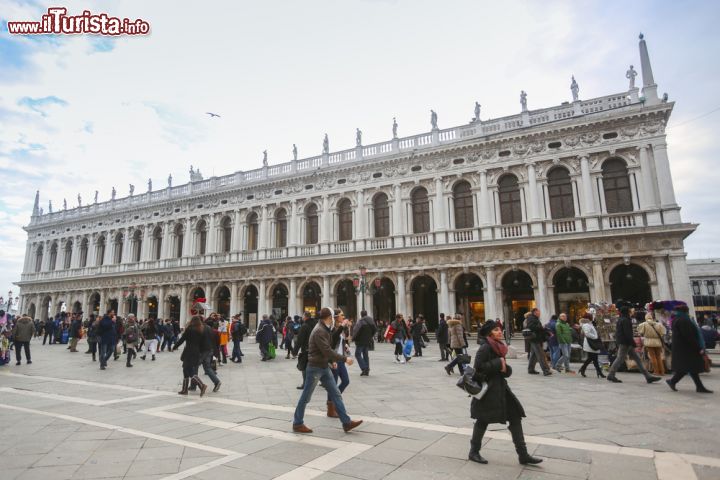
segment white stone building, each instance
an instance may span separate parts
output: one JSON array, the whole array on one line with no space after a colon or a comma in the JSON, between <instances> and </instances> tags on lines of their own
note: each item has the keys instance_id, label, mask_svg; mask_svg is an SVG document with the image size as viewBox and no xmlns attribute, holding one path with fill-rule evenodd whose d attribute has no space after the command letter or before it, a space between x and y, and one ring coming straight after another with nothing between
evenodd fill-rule
<instances>
[{"instance_id":1,"label":"white stone building","mask_svg":"<svg viewBox=\"0 0 720 480\"><path fill-rule=\"evenodd\" d=\"M702 315L710 315L719 313L718 305L720 302L720 258L710 258L706 259L693 259L687 261L690 284L695 309L699 317Z\"/></svg>"},{"instance_id":2,"label":"white stone building","mask_svg":"<svg viewBox=\"0 0 720 480\"><path fill-rule=\"evenodd\" d=\"M251 325L261 313L297 313L324 305L341 306L354 318L363 302L374 316L387 319L396 312L425 315L433 328L439 312L463 312L468 320L499 317L510 320L536 304L546 315L560 309L574 311L587 301L628 299L639 303L662 297L692 301L683 241L697 226L682 222L674 193L664 130L674 104L658 97L644 40L639 40L643 89L634 87L636 72L628 69L629 90L587 100L577 100L577 85L573 82L572 103L529 111L523 91L520 114L439 130L434 112L431 132L399 138L394 124L392 140L363 146L359 132L356 148L330 153L326 137L322 155L208 179L193 171L188 184L43 214L37 202L30 222L21 288L22 311L41 318L58 311L62 304L86 312L116 308L121 315L135 310L141 316L177 317L186 322L193 300L202 297L222 313L244 312ZM361 265L367 269L365 293L354 286Z\"/></svg>"}]
</instances>

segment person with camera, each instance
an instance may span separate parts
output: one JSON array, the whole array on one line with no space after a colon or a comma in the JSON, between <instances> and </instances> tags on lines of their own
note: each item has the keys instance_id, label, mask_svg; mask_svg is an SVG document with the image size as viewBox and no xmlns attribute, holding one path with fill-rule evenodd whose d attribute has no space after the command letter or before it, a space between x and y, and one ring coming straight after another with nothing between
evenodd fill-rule
<instances>
[{"instance_id":1,"label":"person with camera","mask_svg":"<svg viewBox=\"0 0 720 480\"><path fill-rule=\"evenodd\" d=\"M507 380L512 374L512 367L506 363L505 358L509 347L503 342L503 329L501 324L492 320L487 320L478 333L481 337L480 346L476 354L474 364L475 373L474 378L478 383L487 382L488 386L485 394L479 399L474 397L471 403L471 417L475 420L468 459L474 462L485 464L489 462L479 454L483 438L489 424L498 423L507 424L517 453L519 463L525 465L533 465L541 463L542 459L534 457L529 454L524 438L522 426L522 417L526 416L523 407L508 385Z\"/></svg>"},{"instance_id":2,"label":"person with camera","mask_svg":"<svg viewBox=\"0 0 720 480\"><path fill-rule=\"evenodd\" d=\"M339 362L349 365L353 365L353 358L339 353L332 348L333 311L325 306L321 309L319 321L310 334L308 354L308 364L306 370L306 378L303 389L294 414L293 425L293 431L297 433L313 433L311 429L304 424L305 408L311 399L318 382L326 389L345 432L349 432L361 424L363 420L353 421L346 412L342 397L332 373L331 368L336 368Z\"/></svg>"}]
</instances>

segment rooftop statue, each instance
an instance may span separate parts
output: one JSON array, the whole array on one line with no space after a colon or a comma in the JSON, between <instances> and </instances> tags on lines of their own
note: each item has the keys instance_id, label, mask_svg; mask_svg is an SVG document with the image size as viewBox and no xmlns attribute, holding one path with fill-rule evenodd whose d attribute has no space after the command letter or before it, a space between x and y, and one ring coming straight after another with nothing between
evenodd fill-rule
<instances>
[{"instance_id":1,"label":"rooftop statue","mask_svg":"<svg viewBox=\"0 0 720 480\"><path fill-rule=\"evenodd\" d=\"M293 153L293 160L297 160L298 153L297 149L296 144L293 144L292 155Z\"/></svg>"},{"instance_id":2,"label":"rooftop statue","mask_svg":"<svg viewBox=\"0 0 720 480\"><path fill-rule=\"evenodd\" d=\"M634 69L633 65L630 65L630 66L626 73L626 78L629 79L629 90L633 90L635 87L635 78L636 78L638 74L637 73Z\"/></svg>"},{"instance_id":3,"label":"rooftop statue","mask_svg":"<svg viewBox=\"0 0 720 480\"><path fill-rule=\"evenodd\" d=\"M398 125L394 116L393 118L393 124L392 128L393 138L397 138L397 133Z\"/></svg>"},{"instance_id":4,"label":"rooftop statue","mask_svg":"<svg viewBox=\"0 0 720 480\"><path fill-rule=\"evenodd\" d=\"M356 146L361 146L362 144L362 132L358 127L356 130Z\"/></svg>"},{"instance_id":5,"label":"rooftop statue","mask_svg":"<svg viewBox=\"0 0 720 480\"><path fill-rule=\"evenodd\" d=\"M525 112L527 111L527 95L525 91L523 90L520 95L520 104L521 102L522 111Z\"/></svg>"},{"instance_id":6,"label":"rooftop statue","mask_svg":"<svg viewBox=\"0 0 720 480\"><path fill-rule=\"evenodd\" d=\"M571 84L570 88L572 93L573 101L574 102L578 101L579 97L579 87L573 75Z\"/></svg>"},{"instance_id":7,"label":"rooftop statue","mask_svg":"<svg viewBox=\"0 0 720 480\"><path fill-rule=\"evenodd\" d=\"M437 113L433 110L431 108L431 125L433 130L437 130L438 129L437 120Z\"/></svg>"}]
</instances>

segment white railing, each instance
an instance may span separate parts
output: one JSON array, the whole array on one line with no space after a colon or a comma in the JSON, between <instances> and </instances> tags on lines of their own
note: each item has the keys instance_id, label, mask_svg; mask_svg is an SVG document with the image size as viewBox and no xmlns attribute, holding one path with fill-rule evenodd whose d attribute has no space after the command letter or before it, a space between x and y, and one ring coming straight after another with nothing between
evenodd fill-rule
<instances>
[{"instance_id":1,"label":"white railing","mask_svg":"<svg viewBox=\"0 0 720 480\"><path fill-rule=\"evenodd\" d=\"M556 220L550 222L550 228L548 233L557 234L577 232L577 225L575 220Z\"/></svg>"},{"instance_id":2,"label":"white railing","mask_svg":"<svg viewBox=\"0 0 720 480\"><path fill-rule=\"evenodd\" d=\"M241 253L241 259L243 262L247 262L257 260L257 251L244 251L242 252Z\"/></svg>"},{"instance_id":3,"label":"white railing","mask_svg":"<svg viewBox=\"0 0 720 480\"><path fill-rule=\"evenodd\" d=\"M459 230L452 231L452 241L455 243L460 243L471 242L475 240L474 235L474 229L465 229Z\"/></svg>"},{"instance_id":4,"label":"white railing","mask_svg":"<svg viewBox=\"0 0 720 480\"><path fill-rule=\"evenodd\" d=\"M370 244L370 250L378 250L390 248L390 239L386 238L378 238L376 239L370 239L369 246Z\"/></svg>"},{"instance_id":5,"label":"white railing","mask_svg":"<svg viewBox=\"0 0 720 480\"><path fill-rule=\"evenodd\" d=\"M332 245L332 249L333 253L347 253L355 250L352 248L352 241L344 241L342 242L333 243Z\"/></svg>"},{"instance_id":6,"label":"white railing","mask_svg":"<svg viewBox=\"0 0 720 480\"><path fill-rule=\"evenodd\" d=\"M409 246L425 246L431 244L431 238L429 233L422 233L420 234L415 234L407 236Z\"/></svg>"},{"instance_id":7,"label":"white railing","mask_svg":"<svg viewBox=\"0 0 720 480\"><path fill-rule=\"evenodd\" d=\"M277 247L279 248L272 248L267 250L267 258L270 259L277 259L282 258L287 256L285 253L285 248L281 247Z\"/></svg>"},{"instance_id":8,"label":"white railing","mask_svg":"<svg viewBox=\"0 0 720 480\"><path fill-rule=\"evenodd\" d=\"M318 246L316 245L310 245L308 246L300 246L298 249L298 256L309 256L316 255L318 252Z\"/></svg>"},{"instance_id":9,"label":"white railing","mask_svg":"<svg viewBox=\"0 0 720 480\"><path fill-rule=\"evenodd\" d=\"M497 227L500 233L499 238L514 238L526 236L525 235L526 228L524 224L515 224L511 225Z\"/></svg>"},{"instance_id":10,"label":"white railing","mask_svg":"<svg viewBox=\"0 0 720 480\"><path fill-rule=\"evenodd\" d=\"M629 228L637 226L636 218L634 214L622 214L620 215L614 215L606 217L607 222L605 226L610 229L614 229Z\"/></svg>"},{"instance_id":11,"label":"white railing","mask_svg":"<svg viewBox=\"0 0 720 480\"><path fill-rule=\"evenodd\" d=\"M213 261L213 262L217 264L220 263L227 263L229 260L229 253L224 252L222 253L218 253L214 254Z\"/></svg>"}]
</instances>

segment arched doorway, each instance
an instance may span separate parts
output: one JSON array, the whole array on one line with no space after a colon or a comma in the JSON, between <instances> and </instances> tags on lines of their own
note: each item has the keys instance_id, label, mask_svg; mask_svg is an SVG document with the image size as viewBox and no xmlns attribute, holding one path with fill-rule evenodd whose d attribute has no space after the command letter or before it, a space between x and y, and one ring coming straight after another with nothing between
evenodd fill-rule
<instances>
[{"instance_id":1,"label":"arched doorway","mask_svg":"<svg viewBox=\"0 0 720 480\"><path fill-rule=\"evenodd\" d=\"M226 286L222 286L217 289L216 294L215 305L215 311L220 314L224 318L230 318L230 304L231 294L229 288Z\"/></svg>"},{"instance_id":2,"label":"arched doorway","mask_svg":"<svg viewBox=\"0 0 720 480\"><path fill-rule=\"evenodd\" d=\"M587 305L590 300L589 284L587 276L582 270L574 267L566 267L559 270L553 277L554 293L554 302L556 309L556 313L566 313L569 321L573 322L578 321L581 316L586 312Z\"/></svg>"},{"instance_id":3,"label":"arched doorway","mask_svg":"<svg viewBox=\"0 0 720 480\"><path fill-rule=\"evenodd\" d=\"M89 300L90 314L99 315L100 311L100 297L99 293L96 292L91 295Z\"/></svg>"},{"instance_id":4,"label":"arched doorway","mask_svg":"<svg viewBox=\"0 0 720 480\"><path fill-rule=\"evenodd\" d=\"M336 286L336 302L337 308L341 309L344 313L346 318L350 318L356 320L359 318L359 312L357 306L357 301L356 290L352 280L346 279L339 282Z\"/></svg>"},{"instance_id":5,"label":"arched doorway","mask_svg":"<svg viewBox=\"0 0 720 480\"><path fill-rule=\"evenodd\" d=\"M271 291L272 299L271 308L272 310L272 314L277 321L284 320L288 315L288 291L284 284L276 284Z\"/></svg>"},{"instance_id":6,"label":"arched doorway","mask_svg":"<svg viewBox=\"0 0 720 480\"><path fill-rule=\"evenodd\" d=\"M312 281L306 284L303 288L302 294L303 302L303 310L310 313L312 317L316 317L321 307L321 290L319 285L316 282Z\"/></svg>"},{"instance_id":7,"label":"arched doorway","mask_svg":"<svg viewBox=\"0 0 720 480\"><path fill-rule=\"evenodd\" d=\"M35 303L31 303L28 309L28 314L31 318L35 319L36 311L36 307Z\"/></svg>"},{"instance_id":8,"label":"arched doorway","mask_svg":"<svg viewBox=\"0 0 720 480\"><path fill-rule=\"evenodd\" d=\"M118 310L118 300L115 298L109 300L109 304L108 308L116 312L117 314Z\"/></svg>"},{"instance_id":9,"label":"arched doorway","mask_svg":"<svg viewBox=\"0 0 720 480\"><path fill-rule=\"evenodd\" d=\"M82 306L81 302L77 301L75 302L74 302L72 310L73 313L81 313L82 311Z\"/></svg>"},{"instance_id":10,"label":"arched doorway","mask_svg":"<svg viewBox=\"0 0 720 480\"><path fill-rule=\"evenodd\" d=\"M394 320L396 314L395 287L394 283L387 277L377 278L372 282L370 287L373 297L373 316L375 320L382 320L387 322Z\"/></svg>"},{"instance_id":11,"label":"arched doorway","mask_svg":"<svg viewBox=\"0 0 720 480\"><path fill-rule=\"evenodd\" d=\"M193 315L199 314L201 315L205 313L202 309L195 308L197 303L207 303L207 298L204 289L200 287L196 287L191 291L190 298L190 313Z\"/></svg>"},{"instance_id":12,"label":"arched doorway","mask_svg":"<svg viewBox=\"0 0 720 480\"><path fill-rule=\"evenodd\" d=\"M469 330L476 329L478 321L485 322L485 308L483 287L483 283L479 276L473 273L464 273L457 278L454 283L455 295L455 311L462 314L465 321L465 327Z\"/></svg>"},{"instance_id":13,"label":"arched doorway","mask_svg":"<svg viewBox=\"0 0 720 480\"><path fill-rule=\"evenodd\" d=\"M147 318L150 319L150 318L157 319L158 317L158 301L157 297L153 295L148 297L146 302L147 304Z\"/></svg>"},{"instance_id":14,"label":"arched doorway","mask_svg":"<svg viewBox=\"0 0 720 480\"><path fill-rule=\"evenodd\" d=\"M169 310L169 318L174 321L180 319L181 303L180 298L176 296L170 296L168 300Z\"/></svg>"},{"instance_id":15,"label":"arched doorway","mask_svg":"<svg viewBox=\"0 0 720 480\"><path fill-rule=\"evenodd\" d=\"M610 279L612 302L617 304L621 300L642 305L652 301L652 297L649 276L643 268L636 264L631 263L626 265L618 265L611 271L609 279Z\"/></svg>"},{"instance_id":16,"label":"arched doorway","mask_svg":"<svg viewBox=\"0 0 720 480\"><path fill-rule=\"evenodd\" d=\"M532 279L529 274L521 270L511 270L504 275L502 281L503 304L504 318L507 320L512 319L512 324L516 332L522 331L523 326L524 315L535 307L535 303Z\"/></svg>"},{"instance_id":17,"label":"arched doorway","mask_svg":"<svg viewBox=\"0 0 720 480\"><path fill-rule=\"evenodd\" d=\"M427 328L434 331L437 327L438 321L438 308L437 285L434 279L426 274L415 278L411 283L411 290L413 302L412 309L412 314L414 319L421 314L425 317Z\"/></svg>"},{"instance_id":18,"label":"arched doorway","mask_svg":"<svg viewBox=\"0 0 720 480\"><path fill-rule=\"evenodd\" d=\"M248 328L255 329L257 324L258 310L258 289L253 285L246 286L243 296L243 317Z\"/></svg>"}]
</instances>

